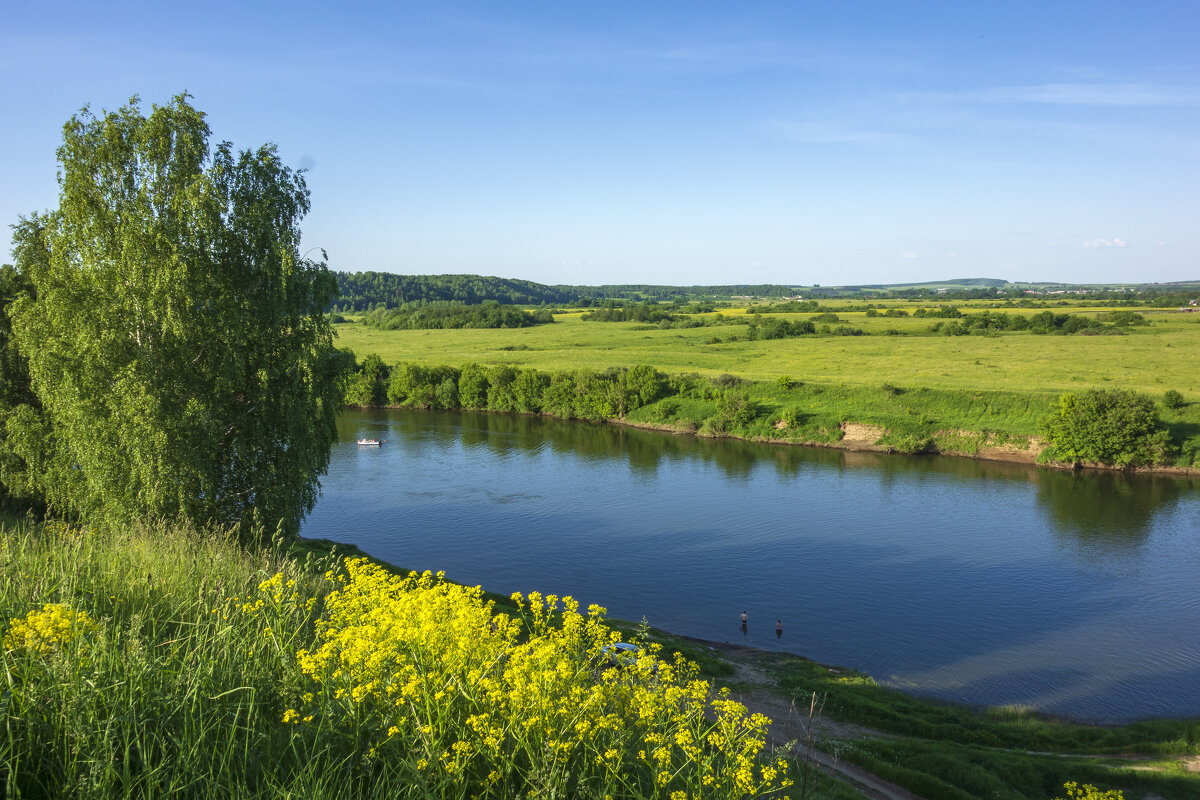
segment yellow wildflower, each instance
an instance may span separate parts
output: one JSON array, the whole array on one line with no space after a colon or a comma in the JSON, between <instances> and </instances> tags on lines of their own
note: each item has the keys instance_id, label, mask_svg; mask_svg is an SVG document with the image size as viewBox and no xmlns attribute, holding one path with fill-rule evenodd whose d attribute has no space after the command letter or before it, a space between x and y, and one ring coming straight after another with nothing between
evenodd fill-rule
<instances>
[{"instance_id":1,"label":"yellow wildflower","mask_svg":"<svg viewBox=\"0 0 1200 800\"><path fill-rule=\"evenodd\" d=\"M40 611L32 611L23 618L11 621L4 639L4 648L23 650L43 654L48 653L59 645L68 643L96 629L96 624L84 611L76 611L66 604L45 604Z\"/></svg>"}]
</instances>

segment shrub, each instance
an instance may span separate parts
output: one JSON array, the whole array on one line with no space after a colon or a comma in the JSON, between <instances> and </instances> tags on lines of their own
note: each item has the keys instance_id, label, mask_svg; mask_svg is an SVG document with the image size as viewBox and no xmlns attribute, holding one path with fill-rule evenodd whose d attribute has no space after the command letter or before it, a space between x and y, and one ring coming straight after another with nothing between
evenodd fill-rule
<instances>
[{"instance_id":1,"label":"shrub","mask_svg":"<svg viewBox=\"0 0 1200 800\"><path fill-rule=\"evenodd\" d=\"M1129 467L1165 462L1170 452L1169 434L1156 414L1154 402L1150 397L1130 391L1089 390L1081 395L1065 394L1061 396L1058 408L1041 420L1041 428L1049 443L1045 455L1056 460L1071 462L1089 462Z\"/></svg>"},{"instance_id":2,"label":"shrub","mask_svg":"<svg viewBox=\"0 0 1200 800\"><path fill-rule=\"evenodd\" d=\"M1124 800L1124 794L1119 790L1104 791L1090 784L1085 784L1081 786L1074 782L1067 782L1064 786L1067 792L1067 798L1060 798L1056 800Z\"/></svg>"},{"instance_id":3,"label":"shrub","mask_svg":"<svg viewBox=\"0 0 1200 800\"><path fill-rule=\"evenodd\" d=\"M808 415L803 412L799 407L791 406L782 411L781 419L789 429L794 429L800 427L804 422Z\"/></svg>"},{"instance_id":4,"label":"shrub","mask_svg":"<svg viewBox=\"0 0 1200 800\"><path fill-rule=\"evenodd\" d=\"M1173 389L1168 390L1164 393L1162 403L1165 408L1173 410L1181 407L1185 404L1184 399L1181 393Z\"/></svg>"},{"instance_id":5,"label":"shrub","mask_svg":"<svg viewBox=\"0 0 1200 800\"><path fill-rule=\"evenodd\" d=\"M306 729L343 742L341 750L400 765L400 771L435 796L667 796L746 797L776 794L790 785L783 759L763 760L768 722L699 679L696 667L683 659L659 660L657 646L642 647L621 666L606 668L606 653L619 637L603 623L603 609L592 605L584 615L570 597L514 595L520 617L496 612L480 590L450 584L428 572L399 579L365 560L348 561L317 628L317 647L296 653L297 665L308 681L282 719L303 735Z\"/></svg>"},{"instance_id":6,"label":"shrub","mask_svg":"<svg viewBox=\"0 0 1200 800\"><path fill-rule=\"evenodd\" d=\"M746 382L743 379L728 373L724 373L711 378L712 385L721 388L727 388L739 386Z\"/></svg>"},{"instance_id":7,"label":"shrub","mask_svg":"<svg viewBox=\"0 0 1200 800\"><path fill-rule=\"evenodd\" d=\"M714 422L714 426L721 430L727 430L731 427L743 427L751 423L757 415L758 410L755 404L751 401L747 392L734 390L726 390L717 400L717 418Z\"/></svg>"}]
</instances>

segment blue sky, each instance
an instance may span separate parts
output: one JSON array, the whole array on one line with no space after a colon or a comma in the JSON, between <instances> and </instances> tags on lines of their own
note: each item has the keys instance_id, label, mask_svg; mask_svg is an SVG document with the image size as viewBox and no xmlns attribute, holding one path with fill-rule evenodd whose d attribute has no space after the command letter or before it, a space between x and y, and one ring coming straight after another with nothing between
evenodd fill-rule
<instances>
[{"instance_id":1,"label":"blue sky","mask_svg":"<svg viewBox=\"0 0 1200 800\"><path fill-rule=\"evenodd\" d=\"M63 123L83 105L115 110L136 92L146 108L186 89L208 115L214 138L245 148L273 140L289 164L307 168L313 210L304 222L305 246L326 248L333 268L418 273L468 272L556 283L772 283L829 285L974 277L1082 282L1200 279L1200 3L1181 2L693 2L494 3L6 3L0 33L0 221L56 204L55 155Z\"/></svg>"}]
</instances>

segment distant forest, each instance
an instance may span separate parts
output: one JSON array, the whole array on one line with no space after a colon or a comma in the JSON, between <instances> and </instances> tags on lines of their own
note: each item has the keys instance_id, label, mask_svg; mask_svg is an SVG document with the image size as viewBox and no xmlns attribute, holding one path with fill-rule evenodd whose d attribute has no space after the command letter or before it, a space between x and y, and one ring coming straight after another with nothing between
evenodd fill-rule
<instances>
[{"instance_id":1,"label":"distant forest","mask_svg":"<svg viewBox=\"0 0 1200 800\"><path fill-rule=\"evenodd\" d=\"M554 318L548 309L531 312L509 305L503 305L494 300L486 300L478 305L443 301L412 302L393 308L378 307L366 313L362 319L363 324L383 330L413 329L502 328L516 328L552 323Z\"/></svg>"},{"instance_id":2,"label":"distant forest","mask_svg":"<svg viewBox=\"0 0 1200 800\"><path fill-rule=\"evenodd\" d=\"M1110 305L1167 307L1186 304L1200 295L1200 283L1117 285L1016 284L997 279L973 278L920 285L906 284L829 287L788 286L771 284L670 286L656 285L546 285L530 281L475 275L404 275L370 272L335 272L341 294L332 311L343 313L389 309L417 303L452 303L475 305L490 301L505 305L591 307L624 306L627 302L681 304L732 298L778 299L801 296L807 301L818 299L917 299L958 300L985 299L1088 299Z\"/></svg>"},{"instance_id":3,"label":"distant forest","mask_svg":"<svg viewBox=\"0 0 1200 800\"><path fill-rule=\"evenodd\" d=\"M796 293L796 287L778 285L672 286L648 285L618 285L596 286L548 285L528 281L475 275L402 275L379 272L336 272L341 296L333 310L340 312L358 312L380 308L394 308L408 303L446 301L468 304L478 304L491 300L508 305L554 305L578 307L602 306L609 300L623 300L659 302L688 301L699 298L742 296L767 297L786 297Z\"/></svg>"}]
</instances>

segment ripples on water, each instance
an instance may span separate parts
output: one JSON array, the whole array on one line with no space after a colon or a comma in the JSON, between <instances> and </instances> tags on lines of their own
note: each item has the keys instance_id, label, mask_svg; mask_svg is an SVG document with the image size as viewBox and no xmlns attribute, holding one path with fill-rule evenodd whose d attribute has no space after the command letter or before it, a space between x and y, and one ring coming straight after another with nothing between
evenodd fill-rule
<instances>
[{"instance_id":1,"label":"ripples on water","mask_svg":"<svg viewBox=\"0 0 1200 800\"><path fill-rule=\"evenodd\" d=\"M1200 715L1200 604L1195 593L1200 564L1200 493L1195 481L1108 473L1078 474L962 459L894 456L696 439L614 427L519 416L420 412L347 412L317 507L305 525L304 535L352 542L382 558L411 568L444 570L452 579L503 593L536 589L606 606L611 615L698 637L792 651L823 662L851 666L910 691L973 704L1019 704L1089 719ZM383 448L359 448L352 443L363 436L388 440ZM737 618L744 609L751 619L744 637ZM776 618L785 624L782 641L775 638Z\"/></svg>"}]
</instances>

